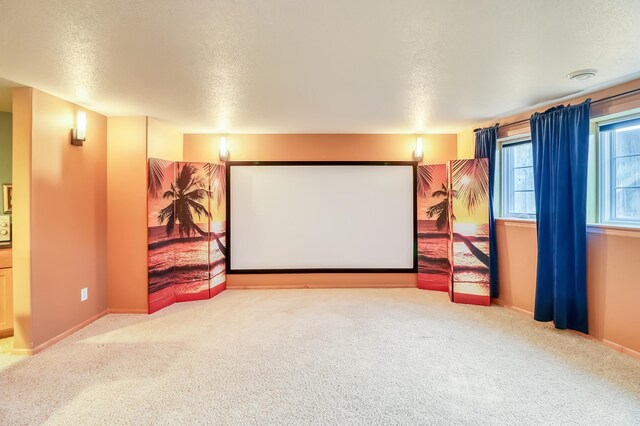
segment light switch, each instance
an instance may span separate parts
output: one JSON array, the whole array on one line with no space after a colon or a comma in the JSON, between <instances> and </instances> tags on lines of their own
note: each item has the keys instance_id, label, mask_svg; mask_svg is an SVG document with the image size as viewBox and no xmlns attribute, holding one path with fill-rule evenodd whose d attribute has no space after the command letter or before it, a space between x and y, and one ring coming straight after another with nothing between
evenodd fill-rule
<instances>
[{"instance_id":1,"label":"light switch","mask_svg":"<svg viewBox=\"0 0 640 426\"><path fill-rule=\"evenodd\" d=\"M0 215L0 241L11 241L11 221L10 223L11 216L9 215Z\"/></svg>"}]
</instances>

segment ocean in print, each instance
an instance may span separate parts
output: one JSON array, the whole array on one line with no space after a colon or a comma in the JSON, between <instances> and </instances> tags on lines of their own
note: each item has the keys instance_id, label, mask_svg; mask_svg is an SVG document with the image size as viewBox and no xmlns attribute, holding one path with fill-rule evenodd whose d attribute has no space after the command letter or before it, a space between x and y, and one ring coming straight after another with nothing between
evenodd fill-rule
<instances>
[{"instance_id":1,"label":"ocean in print","mask_svg":"<svg viewBox=\"0 0 640 426\"><path fill-rule=\"evenodd\" d=\"M454 254L453 258L454 270L454 291L457 293L462 293L478 295L489 295L489 267L482 262L472 251L476 249L489 256L489 233L488 224L474 224L454 222L454 243L453 248Z\"/></svg>"},{"instance_id":2,"label":"ocean in print","mask_svg":"<svg viewBox=\"0 0 640 426\"><path fill-rule=\"evenodd\" d=\"M171 235L167 235L165 226L155 226L148 229L149 234L148 245L148 262L149 294L153 293L174 284L180 284L182 291L195 292L200 291L201 287L208 288L225 282L225 260L215 241L199 235L186 238L180 238L177 227ZM214 222L211 229L218 235L222 243L226 246L226 228L224 222ZM203 229L208 229L208 224L198 224Z\"/></svg>"},{"instance_id":3,"label":"ocean in print","mask_svg":"<svg viewBox=\"0 0 640 426\"><path fill-rule=\"evenodd\" d=\"M418 220L418 277L419 281L430 284L434 284L448 286L450 279L450 274L451 266L448 257L449 236L445 229L441 230L437 229L435 220Z\"/></svg>"}]
</instances>

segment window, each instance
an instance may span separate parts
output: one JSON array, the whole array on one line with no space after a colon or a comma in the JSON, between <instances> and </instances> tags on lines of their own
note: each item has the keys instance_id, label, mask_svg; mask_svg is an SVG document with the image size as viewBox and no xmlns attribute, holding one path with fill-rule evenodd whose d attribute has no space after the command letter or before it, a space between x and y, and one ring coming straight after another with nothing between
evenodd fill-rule
<instances>
[{"instance_id":1,"label":"window","mask_svg":"<svg viewBox=\"0 0 640 426\"><path fill-rule=\"evenodd\" d=\"M509 144L503 143L501 151L501 164L502 186L501 194L502 204L501 216L508 218L521 218L526 219L535 218L535 201L532 146L531 141L528 140Z\"/></svg>"},{"instance_id":2,"label":"window","mask_svg":"<svg viewBox=\"0 0 640 426\"><path fill-rule=\"evenodd\" d=\"M600 197L600 221L606 223L640 225L640 118L636 118L602 125L599 126L599 146L600 150L599 163Z\"/></svg>"}]
</instances>

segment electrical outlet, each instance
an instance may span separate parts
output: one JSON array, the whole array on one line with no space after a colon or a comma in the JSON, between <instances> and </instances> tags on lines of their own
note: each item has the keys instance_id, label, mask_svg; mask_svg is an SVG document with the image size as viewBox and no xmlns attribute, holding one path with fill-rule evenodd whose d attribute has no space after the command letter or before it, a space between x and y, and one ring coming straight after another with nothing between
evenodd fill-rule
<instances>
[{"instance_id":1,"label":"electrical outlet","mask_svg":"<svg viewBox=\"0 0 640 426\"><path fill-rule=\"evenodd\" d=\"M81 291L81 301L86 301L88 298L88 288L82 288Z\"/></svg>"}]
</instances>

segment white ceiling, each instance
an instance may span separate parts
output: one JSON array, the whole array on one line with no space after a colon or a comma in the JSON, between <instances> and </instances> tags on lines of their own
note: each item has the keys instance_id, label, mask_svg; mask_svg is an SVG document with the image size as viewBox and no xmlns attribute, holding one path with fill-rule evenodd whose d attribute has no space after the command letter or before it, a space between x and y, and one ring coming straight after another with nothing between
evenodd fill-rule
<instances>
[{"instance_id":1,"label":"white ceiling","mask_svg":"<svg viewBox=\"0 0 640 426\"><path fill-rule=\"evenodd\" d=\"M0 77L45 91L110 115L149 115L172 122L185 132L353 133L416 132L454 132L475 123L590 88L601 87L640 76L640 0L322 0L189 0L140 1L128 0L4 0L0 2ZM599 68L598 77L584 82L567 81L566 74L581 68Z\"/></svg>"}]
</instances>

